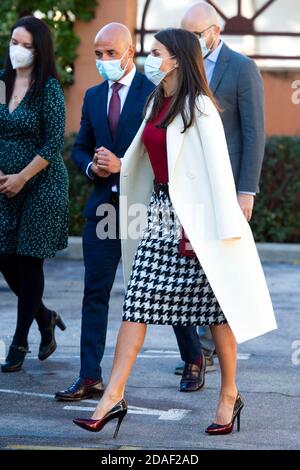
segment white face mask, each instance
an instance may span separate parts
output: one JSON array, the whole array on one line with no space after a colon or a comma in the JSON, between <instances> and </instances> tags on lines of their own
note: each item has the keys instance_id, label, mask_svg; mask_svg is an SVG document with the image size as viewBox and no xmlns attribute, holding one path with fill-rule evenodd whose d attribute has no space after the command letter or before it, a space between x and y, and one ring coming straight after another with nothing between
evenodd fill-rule
<instances>
[{"instance_id":1,"label":"white face mask","mask_svg":"<svg viewBox=\"0 0 300 470\"><path fill-rule=\"evenodd\" d=\"M215 43L215 39L213 38L211 43L209 47L207 45L207 37L206 39L201 36L200 35L199 39L202 55L203 59L207 58L211 53L213 51L213 47ZM214 25L212 25L204 30L201 34L206 31L210 30Z\"/></svg>"},{"instance_id":2,"label":"white face mask","mask_svg":"<svg viewBox=\"0 0 300 470\"><path fill-rule=\"evenodd\" d=\"M106 60L106 61L98 59L96 61L96 66L100 75L106 80L119 81L124 74L127 68L129 62L129 58L124 69L122 68L121 63L122 60L128 50L128 47L120 59L112 60Z\"/></svg>"},{"instance_id":3,"label":"white face mask","mask_svg":"<svg viewBox=\"0 0 300 470\"><path fill-rule=\"evenodd\" d=\"M166 75L179 66L176 65L173 69L172 69L167 72L164 72L160 70L161 65L164 60L172 58L176 56L171 56L166 58L156 57L150 54L149 54L144 64L144 71L147 78L153 83L157 86L164 79Z\"/></svg>"},{"instance_id":4,"label":"white face mask","mask_svg":"<svg viewBox=\"0 0 300 470\"><path fill-rule=\"evenodd\" d=\"M204 38L199 38L200 45L203 59L207 58L212 51L212 49L207 47L206 42Z\"/></svg>"},{"instance_id":5,"label":"white face mask","mask_svg":"<svg viewBox=\"0 0 300 470\"><path fill-rule=\"evenodd\" d=\"M33 53L29 50L19 45L10 45L9 52L9 54L13 69L21 68L25 68L30 66L33 64L34 58Z\"/></svg>"}]
</instances>

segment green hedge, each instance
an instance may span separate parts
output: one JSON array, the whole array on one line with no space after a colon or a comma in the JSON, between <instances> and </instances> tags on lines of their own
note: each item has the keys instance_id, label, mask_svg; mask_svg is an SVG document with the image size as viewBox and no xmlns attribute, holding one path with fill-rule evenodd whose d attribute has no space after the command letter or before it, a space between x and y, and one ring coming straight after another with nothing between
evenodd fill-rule
<instances>
[{"instance_id":1,"label":"green hedge","mask_svg":"<svg viewBox=\"0 0 300 470\"><path fill-rule=\"evenodd\" d=\"M260 192L256 197L254 214L251 224L256 242L281 242L300 243L300 138L286 137L276 137L268 138L260 186ZM70 156L74 138L74 134L65 139L64 157L70 176L70 189L71 235L81 235L83 223L83 208L94 183L88 181L86 177L79 172L72 162Z\"/></svg>"},{"instance_id":2,"label":"green hedge","mask_svg":"<svg viewBox=\"0 0 300 470\"><path fill-rule=\"evenodd\" d=\"M283 137L275 136L268 139L267 143L263 168L261 177L260 192L256 197L255 207L253 220L251 224L256 241L263 242L279 242L300 243L300 138L296 137Z\"/></svg>"}]
</instances>

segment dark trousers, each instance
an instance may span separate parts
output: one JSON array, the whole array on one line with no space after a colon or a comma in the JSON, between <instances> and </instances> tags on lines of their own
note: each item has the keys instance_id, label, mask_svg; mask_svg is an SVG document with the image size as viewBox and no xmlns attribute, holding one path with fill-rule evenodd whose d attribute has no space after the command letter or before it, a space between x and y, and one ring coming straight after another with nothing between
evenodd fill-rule
<instances>
[{"instance_id":1,"label":"dark trousers","mask_svg":"<svg viewBox=\"0 0 300 470\"><path fill-rule=\"evenodd\" d=\"M192 326L182 327L184 326L174 326L173 328L175 333L182 360L189 363L193 363L197 357L201 356L202 352L201 346L199 338L196 327Z\"/></svg>"},{"instance_id":2,"label":"dark trousers","mask_svg":"<svg viewBox=\"0 0 300 470\"><path fill-rule=\"evenodd\" d=\"M121 244L119 238L115 239L99 239L96 232L98 220L87 219L83 234L83 249L85 269L85 285L82 312L81 347L81 365L80 376L83 378L89 378L97 380L102 380L102 373L100 365L104 354L107 330L109 300L118 265L121 255Z\"/></svg>"}]
</instances>

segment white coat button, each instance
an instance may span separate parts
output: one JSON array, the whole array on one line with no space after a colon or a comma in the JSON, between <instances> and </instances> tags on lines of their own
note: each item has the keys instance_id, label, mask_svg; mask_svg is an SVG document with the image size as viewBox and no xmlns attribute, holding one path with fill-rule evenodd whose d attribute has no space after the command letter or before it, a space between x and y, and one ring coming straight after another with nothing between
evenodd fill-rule
<instances>
[{"instance_id":1,"label":"white coat button","mask_svg":"<svg viewBox=\"0 0 300 470\"><path fill-rule=\"evenodd\" d=\"M197 176L193 173L188 171L186 174L187 174L188 178L193 179Z\"/></svg>"}]
</instances>

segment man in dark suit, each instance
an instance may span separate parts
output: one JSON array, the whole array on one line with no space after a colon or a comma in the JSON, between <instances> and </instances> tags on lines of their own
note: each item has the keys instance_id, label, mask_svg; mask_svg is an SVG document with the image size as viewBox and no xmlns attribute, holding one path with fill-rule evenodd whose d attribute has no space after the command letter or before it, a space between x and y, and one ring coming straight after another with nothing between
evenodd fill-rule
<instances>
[{"instance_id":1,"label":"man in dark suit","mask_svg":"<svg viewBox=\"0 0 300 470\"><path fill-rule=\"evenodd\" d=\"M182 19L181 26L197 35L201 46L209 85L221 108L221 117L225 132L237 193L238 202L247 220L250 221L252 215L255 194L259 191L259 181L263 160L265 144L264 121L264 94L262 77L254 61L245 56L230 49L220 38L221 28L216 10L206 2L197 2L186 11ZM182 358L185 362L188 376L184 373L182 380L184 391L194 391L194 386L190 379L188 363L200 354L201 345L209 365L213 363L212 357L215 348L208 328L200 328L200 343L196 328L174 327Z\"/></svg>"},{"instance_id":2,"label":"man in dark suit","mask_svg":"<svg viewBox=\"0 0 300 470\"><path fill-rule=\"evenodd\" d=\"M82 312L81 351L81 367L79 376L71 386L56 393L55 399L65 401L76 401L92 397L98 397L103 392L102 373L100 364L104 353L107 329L109 299L121 253L120 239L118 233L118 210L119 176L122 158L130 145L142 122L144 105L154 86L146 77L137 71L133 61L134 49L130 32L125 26L117 23L111 23L100 30L95 40L96 65L101 75L106 79L103 83L88 90L85 96L82 111L81 127L73 150L73 160L77 167L90 179L94 189L86 205L85 212L86 221L83 234L83 248L85 268L85 285ZM108 234L103 229L108 221ZM110 212L108 220L106 211Z\"/></svg>"}]
</instances>

